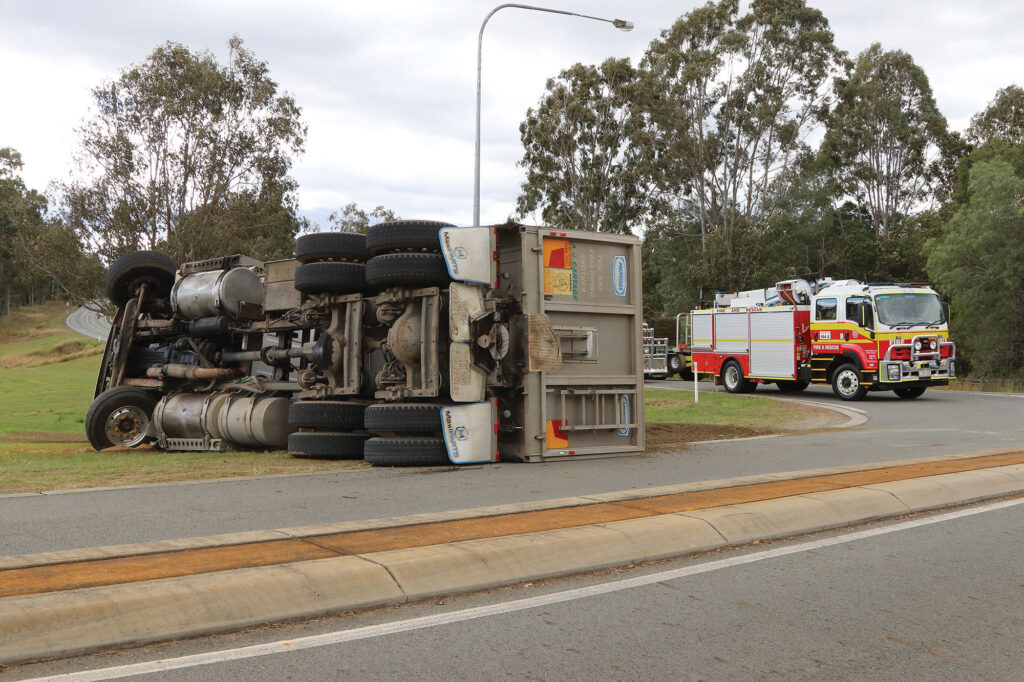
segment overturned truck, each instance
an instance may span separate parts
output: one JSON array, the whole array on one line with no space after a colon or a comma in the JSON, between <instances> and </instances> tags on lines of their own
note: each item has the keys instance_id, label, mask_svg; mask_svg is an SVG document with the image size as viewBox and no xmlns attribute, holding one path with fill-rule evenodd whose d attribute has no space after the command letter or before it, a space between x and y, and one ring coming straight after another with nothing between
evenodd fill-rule
<instances>
[{"instance_id":1,"label":"overturned truck","mask_svg":"<svg viewBox=\"0 0 1024 682\"><path fill-rule=\"evenodd\" d=\"M236 255L177 265L166 255L149 251L131 253L112 264L106 276L107 293L117 308L86 422L88 438L95 449L148 443L160 449L206 451L286 448L297 457L364 459L372 464L399 466L605 456L643 452L644 440L642 392L640 257L637 238L519 225L461 227L430 221L397 221L372 226L366 235L330 232L299 236L294 259L264 262Z\"/></svg>"}]
</instances>

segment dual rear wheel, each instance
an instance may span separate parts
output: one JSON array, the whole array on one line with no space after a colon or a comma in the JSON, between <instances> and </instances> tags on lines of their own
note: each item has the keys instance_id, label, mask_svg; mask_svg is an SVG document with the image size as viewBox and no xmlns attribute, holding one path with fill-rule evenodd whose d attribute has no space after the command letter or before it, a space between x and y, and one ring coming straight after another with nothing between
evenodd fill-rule
<instances>
[{"instance_id":1,"label":"dual rear wheel","mask_svg":"<svg viewBox=\"0 0 1024 682\"><path fill-rule=\"evenodd\" d=\"M440 405L428 403L382 403L372 405L366 410L365 429L372 433L383 434L372 438L366 443L365 460L374 466L435 466L451 464L443 438L438 435L442 429Z\"/></svg>"}]
</instances>

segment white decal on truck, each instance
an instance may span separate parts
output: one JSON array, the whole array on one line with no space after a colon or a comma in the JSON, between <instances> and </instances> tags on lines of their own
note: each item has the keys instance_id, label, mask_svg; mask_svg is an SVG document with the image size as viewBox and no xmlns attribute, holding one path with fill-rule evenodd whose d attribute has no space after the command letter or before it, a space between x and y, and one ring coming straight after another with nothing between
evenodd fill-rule
<instances>
[{"instance_id":1,"label":"white decal on truck","mask_svg":"<svg viewBox=\"0 0 1024 682\"><path fill-rule=\"evenodd\" d=\"M488 227L448 227L439 229L439 238L449 273L454 280L488 284L494 284L494 263L493 254L494 248L493 229Z\"/></svg>"},{"instance_id":2,"label":"white decal on truck","mask_svg":"<svg viewBox=\"0 0 1024 682\"><path fill-rule=\"evenodd\" d=\"M620 409L620 423L627 425L631 423L631 403L628 395L622 395L621 397L619 411ZM617 435L621 437L629 437L631 429L627 426L623 426L617 430Z\"/></svg>"},{"instance_id":3,"label":"white decal on truck","mask_svg":"<svg viewBox=\"0 0 1024 682\"><path fill-rule=\"evenodd\" d=\"M613 259L613 291L616 297L626 297L628 276L628 270L625 255L615 255Z\"/></svg>"},{"instance_id":4,"label":"white decal on truck","mask_svg":"<svg viewBox=\"0 0 1024 682\"><path fill-rule=\"evenodd\" d=\"M496 443L495 423L496 415L496 407L490 402L481 402L472 404L448 406L441 408L444 440L451 462L458 464L495 461Z\"/></svg>"}]
</instances>

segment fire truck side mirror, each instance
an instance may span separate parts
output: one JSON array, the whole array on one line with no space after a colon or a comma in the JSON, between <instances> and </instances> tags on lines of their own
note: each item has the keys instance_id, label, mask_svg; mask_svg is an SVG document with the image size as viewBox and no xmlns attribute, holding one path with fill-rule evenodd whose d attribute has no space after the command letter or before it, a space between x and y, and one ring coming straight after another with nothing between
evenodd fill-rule
<instances>
[{"instance_id":1,"label":"fire truck side mirror","mask_svg":"<svg viewBox=\"0 0 1024 682\"><path fill-rule=\"evenodd\" d=\"M943 300L941 303L944 318L947 324L949 323L949 305L948 301Z\"/></svg>"},{"instance_id":2,"label":"fire truck side mirror","mask_svg":"<svg viewBox=\"0 0 1024 682\"><path fill-rule=\"evenodd\" d=\"M864 299L860 305L860 309L861 327L866 330L873 331L874 327L874 311L870 299Z\"/></svg>"}]
</instances>

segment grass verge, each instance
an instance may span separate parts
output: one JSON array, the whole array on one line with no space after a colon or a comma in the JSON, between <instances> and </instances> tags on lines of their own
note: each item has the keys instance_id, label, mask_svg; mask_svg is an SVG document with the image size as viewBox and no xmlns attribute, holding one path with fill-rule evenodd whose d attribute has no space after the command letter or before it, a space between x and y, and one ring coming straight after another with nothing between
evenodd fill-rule
<instances>
[{"instance_id":1,"label":"grass verge","mask_svg":"<svg viewBox=\"0 0 1024 682\"><path fill-rule=\"evenodd\" d=\"M187 481L280 474L298 474L363 468L369 466L360 461L334 461L297 459L285 452L236 452L216 453L194 452L164 452L147 447L96 452L86 443L57 443L13 444L20 447L9 448L10 443L0 441L0 493L26 492Z\"/></svg>"},{"instance_id":2,"label":"grass verge","mask_svg":"<svg viewBox=\"0 0 1024 682\"><path fill-rule=\"evenodd\" d=\"M721 392L701 391L698 403L694 403L692 392L660 389L645 389L645 415L648 423L671 423L734 426L763 429L777 429L779 425L802 419L806 412L806 407L791 403L781 403L765 397L749 396L736 396Z\"/></svg>"}]
</instances>

